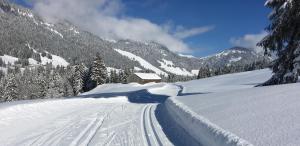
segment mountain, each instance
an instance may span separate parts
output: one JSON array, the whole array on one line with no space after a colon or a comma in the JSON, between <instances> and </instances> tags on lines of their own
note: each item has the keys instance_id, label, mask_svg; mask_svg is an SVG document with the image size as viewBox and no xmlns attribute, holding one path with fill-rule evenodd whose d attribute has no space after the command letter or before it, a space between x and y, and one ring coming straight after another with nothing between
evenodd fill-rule
<instances>
[{"instance_id":1,"label":"mountain","mask_svg":"<svg viewBox=\"0 0 300 146\"><path fill-rule=\"evenodd\" d=\"M215 67L219 67L235 65L251 64L252 63L255 61L263 61L261 60L271 61L271 58L265 57L262 53L258 53L253 49L246 48L242 47L232 47L234 48L227 49L219 53L214 55L201 58L201 60L207 64L207 65Z\"/></svg>"},{"instance_id":2,"label":"mountain","mask_svg":"<svg viewBox=\"0 0 300 146\"><path fill-rule=\"evenodd\" d=\"M212 67L219 67L224 65L240 63L250 63L256 60L263 58L261 54L254 53L251 49L241 48L235 48L227 50L215 55L203 58L196 58L188 56L184 56L170 51L167 47L155 42L140 42L132 40L111 40L99 37L91 33L81 29L69 22L65 20L60 21L54 24L49 23L36 14L31 10L15 4L9 3L5 0L0 0L0 58L4 58L5 55L21 59L29 59L29 64L43 64L51 62L55 62L59 65L63 65L80 63L82 62L89 66L98 51L108 67L119 69L132 68L136 70L151 70L159 74L165 75L172 74L186 76L191 76L196 75L199 68L204 65L208 65ZM59 59L60 61L54 60Z\"/></svg>"}]
</instances>

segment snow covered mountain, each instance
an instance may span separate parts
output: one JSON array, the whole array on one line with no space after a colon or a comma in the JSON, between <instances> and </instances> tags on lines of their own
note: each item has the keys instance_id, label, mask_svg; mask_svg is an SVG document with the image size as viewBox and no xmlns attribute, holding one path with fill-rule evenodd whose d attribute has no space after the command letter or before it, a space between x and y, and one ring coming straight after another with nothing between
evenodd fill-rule
<instances>
[{"instance_id":1,"label":"snow covered mountain","mask_svg":"<svg viewBox=\"0 0 300 146\"><path fill-rule=\"evenodd\" d=\"M254 49L245 48L241 47L234 47L229 49L228 49L214 55L201 58L202 61L206 63L210 66L219 67L225 66L236 65L250 64L255 61L260 61L264 60L268 61L272 60L270 58L266 57L261 53L257 53Z\"/></svg>"},{"instance_id":2,"label":"snow covered mountain","mask_svg":"<svg viewBox=\"0 0 300 146\"><path fill-rule=\"evenodd\" d=\"M137 70L150 70L158 74L166 75L171 74L186 76L191 76L196 75L199 68L204 65L208 65L212 67L218 67L230 64L242 63L250 63L262 58L262 56L249 49L241 48L230 49L218 54L208 57L199 59L194 57L180 55L170 51L168 48L155 42L139 42L131 40L112 40L99 37L89 32L82 30L74 25L67 21L61 21L55 24L50 23L45 21L31 10L15 4L9 3L5 0L0 0L0 56L8 55L16 58L27 59L31 59L31 62L37 62L43 64L41 53L46 52L55 56L52 61L46 62L61 62L63 59L64 64L73 64L83 62L88 66L97 52L100 52L107 66L118 69L133 68Z\"/></svg>"}]
</instances>

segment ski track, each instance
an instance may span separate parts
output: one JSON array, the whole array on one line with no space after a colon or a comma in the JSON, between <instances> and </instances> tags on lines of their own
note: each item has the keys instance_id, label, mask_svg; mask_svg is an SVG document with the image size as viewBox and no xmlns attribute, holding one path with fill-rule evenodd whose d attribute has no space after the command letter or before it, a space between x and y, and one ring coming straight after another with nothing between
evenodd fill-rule
<instances>
[{"instance_id":1,"label":"ski track","mask_svg":"<svg viewBox=\"0 0 300 146\"><path fill-rule=\"evenodd\" d=\"M152 104L148 104L150 105L146 105L143 109L142 116L142 122L141 122L144 135L144 144L150 146L161 146L163 145L159 137L156 127L154 126L154 122L152 118L152 116L154 116L153 112L155 111L151 110L156 106Z\"/></svg>"},{"instance_id":2,"label":"ski track","mask_svg":"<svg viewBox=\"0 0 300 146\"><path fill-rule=\"evenodd\" d=\"M170 145L170 143L165 143L167 138L158 124L155 115L156 104L115 103L93 103L90 105L84 105L86 104L71 106L71 108L60 113L52 113L54 117L43 121L31 129L25 130L21 133L17 133L6 140L1 142L1 145L10 146L22 145L23 146L56 146L60 145L77 146L91 146L96 145L115 146L119 145L126 146L153 146ZM41 107L41 111L37 111L37 113L44 113ZM32 120L36 120L33 117ZM0 139L1 141L1 134Z\"/></svg>"}]
</instances>

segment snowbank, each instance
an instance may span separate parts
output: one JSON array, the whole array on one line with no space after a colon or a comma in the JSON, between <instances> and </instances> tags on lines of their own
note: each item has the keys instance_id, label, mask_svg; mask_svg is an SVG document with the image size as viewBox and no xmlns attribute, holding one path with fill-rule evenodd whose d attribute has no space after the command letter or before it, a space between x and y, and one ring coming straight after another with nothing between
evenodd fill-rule
<instances>
[{"instance_id":1,"label":"snowbank","mask_svg":"<svg viewBox=\"0 0 300 146\"><path fill-rule=\"evenodd\" d=\"M300 142L299 136L300 134L300 117L299 119L300 111L299 109L300 105L300 97L299 99L300 91L300 83L293 84L279 85L267 87L260 87L215 93L181 96L176 97L176 100L180 102L199 115L204 117L213 123L247 140L255 145L262 146L266 145L275 146L298 146Z\"/></svg>"},{"instance_id":2,"label":"snowbank","mask_svg":"<svg viewBox=\"0 0 300 146\"><path fill-rule=\"evenodd\" d=\"M196 140L200 143L205 146L252 146L252 144L251 144L245 140L223 129L212 123L208 120L192 111L187 107L174 98L169 98L165 103L166 108L168 112L176 122L178 124Z\"/></svg>"},{"instance_id":3,"label":"snowbank","mask_svg":"<svg viewBox=\"0 0 300 146\"><path fill-rule=\"evenodd\" d=\"M300 83L255 88L254 86L269 79L272 75L271 71L267 70L258 70L254 71L225 75L182 83L178 83L183 89L178 96L168 99L165 104L168 111L177 122L180 125L196 139L203 143L203 145L255 145L262 146L266 145L275 146L298 146L300 142L299 136L300 134L300 119L299 117L300 113L299 109L300 105Z\"/></svg>"}]
</instances>

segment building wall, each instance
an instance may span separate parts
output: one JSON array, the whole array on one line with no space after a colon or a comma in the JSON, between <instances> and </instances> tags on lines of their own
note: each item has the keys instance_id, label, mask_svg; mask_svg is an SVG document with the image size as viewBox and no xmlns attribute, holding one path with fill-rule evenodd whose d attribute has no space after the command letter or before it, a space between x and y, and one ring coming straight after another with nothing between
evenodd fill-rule
<instances>
[{"instance_id":1,"label":"building wall","mask_svg":"<svg viewBox=\"0 0 300 146\"><path fill-rule=\"evenodd\" d=\"M134 75L129 76L127 81L129 82L127 83L137 82L138 83L142 83L142 81L137 75L133 74Z\"/></svg>"},{"instance_id":2,"label":"building wall","mask_svg":"<svg viewBox=\"0 0 300 146\"><path fill-rule=\"evenodd\" d=\"M162 81L160 80L142 80L142 83L140 84L144 84L152 82L158 83Z\"/></svg>"}]
</instances>

